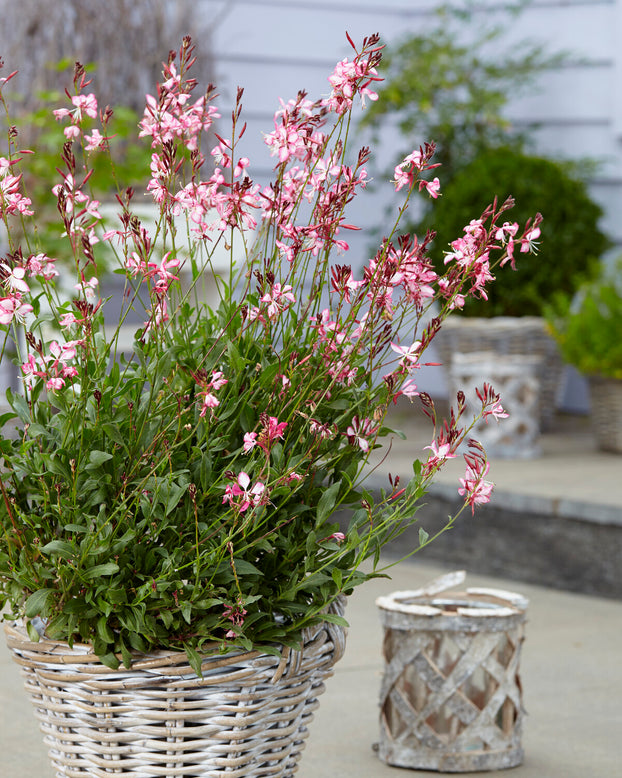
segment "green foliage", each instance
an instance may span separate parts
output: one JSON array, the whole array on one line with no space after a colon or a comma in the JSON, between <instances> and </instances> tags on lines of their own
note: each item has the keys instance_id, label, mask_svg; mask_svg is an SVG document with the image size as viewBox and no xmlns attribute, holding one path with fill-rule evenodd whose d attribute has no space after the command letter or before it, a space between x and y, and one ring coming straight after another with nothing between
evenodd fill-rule
<instances>
[{"instance_id":1,"label":"green foliage","mask_svg":"<svg viewBox=\"0 0 622 778\"><path fill-rule=\"evenodd\" d=\"M506 18L500 23L490 23L490 17L472 3L460 9L446 5L437 10L434 24L388 48L381 73L386 79L378 91L380 99L368 107L361 125L372 127L379 138L386 119L395 122L404 140L404 147L396 157L396 162L425 142L434 142L437 147L435 161L442 164L442 181L444 185L466 164L484 149L501 145L521 149L525 139L524 133L514 128L503 113L510 99L530 90L539 74L563 61L565 54L548 55L541 46L530 41L509 44L504 40L515 16L526 4L521 2L506 10Z\"/></svg>"},{"instance_id":2,"label":"green foliage","mask_svg":"<svg viewBox=\"0 0 622 778\"><path fill-rule=\"evenodd\" d=\"M602 269L597 278L584 285L573 300L570 296L558 295L547 311L547 320L565 361L573 365L584 374L622 379L622 292L622 262L618 262L614 270Z\"/></svg>"},{"instance_id":3,"label":"green foliage","mask_svg":"<svg viewBox=\"0 0 622 778\"><path fill-rule=\"evenodd\" d=\"M465 303L464 314L475 316L541 316L545 305L556 292L572 294L582 281L590 276L597 260L609 246L609 241L597 225L603 211L590 197L584 183L568 174L562 164L542 158L523 154L512 149L499 148L482 152L444 187L442 196L434 204L424 224L433 228L436 233L431 254L438 270L443 268L444 253L450 251L451 242L462 236L464 226L468 225L474 214L481 214L495 195L500 205L511 195L516 205L502 218L521 223L536 211L542 213L541 237L537 253L527 254L515 250L516 272L493 272L497 277L488 294L489 300L471 298ZM499 251L491 253L491 266L499 257Z\"/></svg>"}]
</instances>

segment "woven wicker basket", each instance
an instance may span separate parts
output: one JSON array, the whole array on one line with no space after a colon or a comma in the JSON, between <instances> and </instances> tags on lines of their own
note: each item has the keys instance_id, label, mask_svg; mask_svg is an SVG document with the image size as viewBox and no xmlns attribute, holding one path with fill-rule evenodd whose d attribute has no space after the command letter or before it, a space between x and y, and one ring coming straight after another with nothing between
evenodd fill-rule
<instances>
[{"instance_id":1,"label":"woven wicker basket","mask_svg":"<svg viewBox=\"0 0 622 778\"><path fill-rule=\"evenodd\" d=\"M545 320L538 317L504 317L482 318L452 315L445 320L440 331L434 340L434 345L438 350L442 362L449 370L452 354L489 351L504 355L527 354L541 357L541 367L538 378L540 382L539 422L541 431L551 430L553 424L563 369L563 361L556 343L547 330Z\"/></svg>"},{"instance_id":2,"label":"woven wicker basket","mask_svg":"<svg viewBox=\"0 0 622 778\"><path fill-rule=\"evenodd\" d=\"M424 589L410 592L396 592L377 601L385 631L383 648L386 663L380 696L380 740L378 751L380 759L389 765L453 773L503 769L521 764L523 757L521 738L523 713L519 666L527 601L519 595L499 590L469 588L461 592L445 592L446 588L462 581L465 573L460 571L437 580Z\"/></svg>"},{"instance_id":3,"label":"woven wicker basket","mask_svg":"<svg viewBox=\"0 0 622 778\"><path fill-rule=\"evenodd\" d=\"M600 450L615 453L622 453L622 380L608 377L590 376L589 381L592 423L596 439L597 446Z\"/></svg>"},{"instance_id":4,"label":"woven wicker basket","mask_svg":"<svg viewBox=\"0 0 622 778\"><path fill-rule=\"evenodd\" d=\"M5 625L7 643L25 678L25 687L31 698L57 778L223 778L287 778L295 773L319 696L324 690L324 681L345 649L345 632L342 627L327 623L305 633L302 652L283 649L279 657L259 652L234 652L205 658L202 679L193 673L182 652L163 651L136 660L130 669L111 670L100 663L89 647L48 641L31 642L22 628ZM340 601L331 610L342 615L344 602Z\"/></svg>"}]
</instances>

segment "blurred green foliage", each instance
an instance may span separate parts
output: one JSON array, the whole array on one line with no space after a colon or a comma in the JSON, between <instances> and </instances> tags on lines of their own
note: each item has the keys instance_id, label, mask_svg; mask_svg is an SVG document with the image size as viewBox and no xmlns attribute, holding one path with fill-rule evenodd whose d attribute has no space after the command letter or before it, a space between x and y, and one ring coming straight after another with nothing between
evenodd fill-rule
<instances>
[{"instance_id":1,"label":"blurred green foliage","mask_svg":"<svg viewBox=\"0 0 622 778\"><path fill-rule=\"evenodd\" d=\"M586 375L594 375L622 379L622 259L611 269L603 268L596 279L584 285L575 299L567 295L557 295L554 301L547 309L547 319L564 359Z\"/></svg>"}]
</instances>

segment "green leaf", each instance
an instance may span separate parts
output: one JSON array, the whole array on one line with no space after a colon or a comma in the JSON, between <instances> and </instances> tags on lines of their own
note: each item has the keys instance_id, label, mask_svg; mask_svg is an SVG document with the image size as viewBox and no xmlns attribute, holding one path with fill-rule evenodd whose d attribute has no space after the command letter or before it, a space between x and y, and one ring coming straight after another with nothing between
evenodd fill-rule
<instances>
[{"instance_id":1,"label":"green leaf","mask_svg":"<svg viewBox=\"0 0 622 778\"><path fill-rule=\"evenodd\" d=\"M319 499L316 514L316 527L320 527L334 511L339 491L341 486L340 482L336 482L326 489L324 491Z\"/></svg>"},{"instance_id":2,"label":"green leaf","mask_svg":"<svg viewBox=\"0 0 622 778\"><path fill-rule=\"evenodd\" d=\"M22 422L30 422L31 418L31 412L27 402L23 395L13 393L9 387L6 391L6 396L7 400Z\"/></svg>"},{"instance_id":3,"label":"green leaf","mask_svg":"<svg viewBox=\"0 0 622 778\"><path fill-rule=\"evenodd\" d=\"M89 464L86 465L86 470L92 470L97 468L101 466L104 462L108 461L113 458L113 454L99 450L92 450L89 455Z\"/></svg>"},{"instance_id":4,"label":"green leaf","mask_svg":"<svg viewBox=\"0 0 622 778\"><path fill-rule=\"evenodd\" d=\"M242 559L235 559L234 562L236 573L240 576L256 576L263 577L264 573L260 570L254 565L246 560Z\"/></svg>"},{"instance_id":5,"label":"green leaf","mask_svg":"<svg viewBox=\"0 0 622 778\"><path fill-rule=\"evenodd\" d=\"M70 523L63 526L64 532L80 534L88 532L88 528L82 525L74 524L75 523Z\"/></svg>"},{"instance_id":6,"label":"green leaf","mask_svg":"<svg viewBox=\"0 0 622 778\"><path fill-rule=\"evenodd\" d=\"M132 658L132 654L123 640L121 642L121 649L123 665L127 670L131 667Z\"/></svg>"},{"instance_id":7,"label":"green leaf","mask_svg":"<svg viewBox=\"0 0 622 778\"><path fill-rule=\"evenodd\" d=\"M111 653L98 654L98 658L101 663L113 670L117 670L120 664L119 660L114 653L110 652Z\"/></svg>"},{"instance_id":8,"label":"green leaf","mask_svg":"<svg viewBox=\"0 0 622 778\"><path fill-rule=\"evenodd\" d=\"M186 484L181 485L177 484L172 484L169 493L168 498L166 503L165 514L167 516L176 508L187 489L188 485Z\"/></svg>"},{"instance_id":9,"label":"green leaf","mask_svg":"<svg viewBox=\"0 0 622 778\"><path fill-rule=\"evenodd\" d=\"M55 555L63 559L70 560L75 554L75 549L69 542L58 540L51 541L41 548L41 552L46 555Z\"/></svg>"},{"instance_id":10,"label":"green leaf","mask_svg":"<svg viewBox=\"0 0 622 778\"><path fill-rule=\"evenodd\" d=\"M185 601L181 606L182 615L185 621L189 624L191 623L191 619L192 607L191 603Z\"/></svg>"},{"instance_id":11,"label":"green leaf","mask_svg":"<svg viewBox=\"0 0 622 778\"><path fill-rule=\"evenodd\" d=\"M32 642L39 642L40 636L33 624L29 621L26 625L27 631L29 637Z\"/></svg>"},{"instance_id":12,"label":"green leaf","mask_svg":"<svg viewBox=\"0 0 622 778\"><path fill-rule=\"evenodd\" d=\"M115 443L125 450L127 449L127 445L125 440L118 426L109 422L104 422L101 426L104 433Z\"/></svg>"},{"instance_id":13,"label":"green leaf","mask_svg":"<svg viewBox=\"0 0 622 778\"><path fill-rule=\"evenodd\" d=\"M11 420L11 419L16 418L16 414L12 412L6 412L8 413L1 414L0 417L0 428L1 428Z\"/></svg>"},{"instance_id":14,"label":"green leaf","mask_svg":"<svg viewBox=\"0 0 622 778\"><path fill-rule=\"evenodd\" d=\"M173 615L170 610L162 609L159 613L159 617L166 628L169 629L173 623L174 619Z\"/></svg>"},{"instance_id":15,"label":"green leaf","mask_svg":"<svg viewBox=\"0 0 622 778\"><path fill-rule=\"evenodd\" d=\"M319 615L323 621L339 625L345 628L349 628L349 623L342 617L332 613L323 613Z\"/></svg>"},{"instance_id":16,"label":"green leaf","mask_svg":"<svg viewBox=\"0 0 622 778\"><path fill-rule=\"evenodd\" d=\"M202 662L201 657L196 650L189 645L184 643L184 649L190 665L193 670L198 677L202 678Z\"/></svg>"},{"instance_id":17,"label":"green leaf","mask_svg":"<svg viewBox=\"0 0 622 778\"><path fill-rule=\"evenodd\" d=\"M84 578L88 579L92 579L97 577L113 575L115 573L119 571L119 566L115 563L109 563L99 564L85 571Z\"/></svg>"},{"instance_id":18,"label":"green leaf","mask_svg":"<svg viewBox=\"0 0 622 778\"><path fill-rule=\"evenodd\" d=\"M102 616L98 621L96 627L97 633L101 640L106 643L110 644L114 642L114 634L112 630L108 624L106 616Z\"/></svg>"},{"instance_id":19,"label":"green leaf","mask_svg":"<svg viewBox=\"0 0 622 778\"><path fill-rule=\"evenodd\" d=\"M54 592L52 589L40 589L29 596L25 604L25 614L27 618L33 618L41 614L45 615L50 599Z\"/></svg>"}]
</instances>

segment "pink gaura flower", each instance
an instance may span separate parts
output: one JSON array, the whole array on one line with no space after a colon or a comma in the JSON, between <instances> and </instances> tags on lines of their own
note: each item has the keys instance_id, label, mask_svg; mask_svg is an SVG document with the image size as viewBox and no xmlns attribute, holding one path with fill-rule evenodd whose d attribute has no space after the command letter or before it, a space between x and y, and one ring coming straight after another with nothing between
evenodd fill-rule
<instances>
[{"instance_id":1,"label":"pink gaura flower","mask_svg":"<svg viewBox=\"0 0 622 778\"><path fill-rule=\"evenodd\" d=\"M373 101L378 100L378 95L368 87L371 82L382 80L378 75L376 69L370 65L368 60L357 57L352 63L346 58L337 64L332 75L328 79L332 87L331 95L325 102L328 108L338 114L344 114L352 105L354 96L359 93L363 107L366 96Z\"/></svg>"},{"instance_id":2,"label":"pink gaura flower","mask_svg":"<svg viewBox=\"0 0 622 778\"><path fill-rule=\"evenodd\" d=\"M11 268L4 263L0 263L0 276L3 277L3 282L9 292L10 291L21 294L28 293L30 289L24 278L26 274L26 268L18 266L18 267Z\"/></svg>"},{"instance_id":3,"label":"pink gaura flower","mask_svg":"<svg viewBox=\"0 0 622 778\"><path fill-rule=\"evenodd\" d=\"M347 536L342 532L336 532L323 539L325 541L333 540L338 543L344 542Z\"/></svg>"},{"instance_id":4,"label":"pink gaura flower","mask_svg":"<svg viewBox=\"0 0 622 778\"><path fill-rule=\"evenodd\" d=\"M62 327L68 327L78 323L79 321L73 313L69 312L69 313L64 314L59 317L59 325Z\"/></svg>"},{"instance_id":5,"label":"pink gaura flower","mask_svg":"<svg viewBox=\"0 0 622 778\"><path fill-rule=\"evenodd\" d=\"M154 291L159 294L164 294L168 289L172 281L180 279L170 271L177 268L181 265L181 260L175 258L169 259L171 252L167 252L167 254L163 257L159 263L152 261L147 263L147 277L155 280L154 287Z\"/></svg>"},{"instance_id":6,"label":"pink gaura flower","mask_svg":"<svg viewBox=\"0 0 622 778\"><path fill-rule=\"evenodd\" d=\"M410 188L415 178L417 172L423 170L423 155L421 150L416 150L404 158L404 160L395 167L394 171L395 181L395 190L398 191L404 187Z\"/></svg>"},{"instance_id":7,"label":"pink gaura flower","mask_svg":"<svg viewBox=\"0 0 622 778\"><path fill-rule=\"evenodd\" d=\"M213 371L210 383L213 389L218 390L228 383L228 379L226 379L221 371Z\"/></svg>"},{"instance_id":8,"label":"pink gaura flower","mask_svg":"<svg viewBox=\"0 0 622 778\"><path fill-rule=\"evenodd\" d=\"M390 345L392 350L403 357L400 361L400 365L405 366L407 363L409 367L417 364L421 348L421 341L415 341L410 347L403 347L392 342Z\"/></svg>"},{"instance_id":9,"label":"pink gaura flower","mask_svg":"<svg viewBox=\"0 0 622 778\"><path fill-rule=\"evenodd\" d=\"M26 315L33 311L33 307L29 304L21 302L21 296L15 295L0 299L0 324L7 325L12 324L14 317L19 321L23 321Z\"/></svg>"},{"instance_id":10,"label":"pink gaura flower","mask_svg":"<svg viewBox=\"0 0 622 778\"><path fill-rule=\"evenodd\" d=\"M425 148L421 147L415 150L404 158L394 169L394 180L395 190L398 191L404 187L410 190L422 171L431 169L437 167L437 164L431 164L431 160L433 156L435 148L434 144L426 143ZM419 186L420 190L425 186L433 197L437 197L439 183L437 178L432 182L421 181ZM433 192L428 188L428 184L432 187Z\"/></svg>"},{"instance_id":11,"label":"pink gaura flower","mask_svg":"<svg viewBox=\"0 0 622 778\"><path fill-rule=\"evenodd\" d=\"M488 418L492 416L498 421L509 416L500 403L500 396L489 383L484 383L482 388L476 387L476 395L482 404L482 417L488 424Z\"/></svg>"},{"instance_id":12,"label":"pink gaura flower","mask_svg":"<svg viewBox=\"0 0 622 778\"><path fill-rule=\"evenodd\" d=\"M484 504L489 502L494 486L492 482L484 480L484 476L488 474L489 470L489 463L485 462L482 467L475 467L467 462L465 477L459 479L462 486L458 491L460 495L465 497L465 501L471 506L473 514L476 504Z\"/></svg>"},{"instance_id":13,"label":"pink gaura flower","mask_svg":"<svg viewBox=\"0 0 622 778\"><path fill-rule=\"evenodd\" d=\"M206 392L202 394L203 397L201 410L199 415L202 419L206 415L208 408L212 409L218 406L220 402L215 396L209 392Z\"/></svg>"},{"instance_id":14,"label":"pink gaura flower","mask_svg":"<svg viewBox=\"0 0 622 778\"><path fill-rule=\"evenodd\" d=\"M232 485L227 486L222 500L223 504L228 502L235 507L241 512L245 512L249 507L261 504L264 498L265 486L262 482L256 482L252 487L250 476L242 470L237 477L237 482Z\"/></svg>"},{"instance_id":15,"label":"pink gaura flower","mask_svg":"<svg viewBox=\"0 0 622 778\"><path fill-rule=\"evenodd\" d=\"M514 238L518 230L518 223L514 222L515 223L504 222L502 226L497 228L494 235L495 239L505 245L511 238Z\"/></svg>"},{"instance_id":16,"label":"pink gaura flower","mask_svg":"<svg viewBox=\"0 0 622 778\"><path fill-rule=\"evenodd\" d=\"M249 453L256 445L257 432L255 432L244 433L243 444L243 453Z\"/></svg>"},{"instance_id":17,"label":"pink gaura flower","mask_svg":"<svg viewBox=\"0 0 622 778\"><path fill-rule=\"evenodd\" d=\"M213 409L221 403L211 390L218 391L229 382L221 371L212 371L211 379L208 380L204 372L202 372L198 375L194 376L197 381L203 390L198 394L202 398L201 405L201 410L199 415L201 418L205 417L208 409Z\"/></svg>"},{"instance_id":18,"label":"pink gaura flower","mask_svg":"<svg viewBox=\"0 0 622 778\"><path fill-rule=\"evenodd\" d=\"M96 277L92 277L89 281L87 281L74 285L77 290L82 291L86 299L93 299L97 296L96 289L99 283L98 279Z\"/></svg>"},{"instance_id":19,"label":"pink gaura flower","mask_svg":"<svg viewBox=\"0 0 622 778\"><path fill-rule=\"evenodd\" d=\"M365 281L355 281L353 277L352 270L349 265L344 266L336 265L331 268L331 284L333 291L343 296L347 303L351 303L352 299L352 293L355 293L360 287L364 286Z\"/></svg>"},{"instance_id":20,"label":"pink gaura flower","mask_svg":"<svg viewBox=\"0 0 622 778\"><path fill-rule=\"evenodd\" d=\"M411 399L421 394L417 390L417 385L413 379L409 379L405 381L401 388L400 393L401 394Z\"/></svg>"},{"instance_id":21,"label":"pink gaura flower","mask_svg":"<svg viewBox=\"0 0 622 778\"><path fill-rule=\"evenodd\" d=\"M274 320L278 317L280 313L288 308L296 299L292 292L291 284L283 286L279 283L275 283L269 293L264 294L261 298L261 302L267 303L267 307L266 311L269 319Z\"/></svg>"},{"instance_id":22,"label":"pink gaura flower","mask_svg":"<svg viewBox=\"0 0 622 778\"><path fill-rule=\"evenodd\" d=\"M429 475L433 472L438 469L448 460L456 457L451 444L441 435L438 440L433 441L429 446L424 447L432 452L424 466L425 475Z\"/></svg>"},{"instance_id":23,"label":"pink gaura flower","mask_svg":"<svg viewBox=\"0 0 622 778\"><path fill-rule=\"evenodd\" d=\"M100 133L99 129L94 129L91 134L85 134L85 139L87 142L85 146L85 151L94 151L102 149L108 139Z\"/></svg>"},{"instance_id":24,"label":"pink gaura flower","mask_svg":"<svg viewBox=\"0 0 622 778\"><path fill-rule=\"evenodd\" d=\"M92 93L91 93L87 95L80 94L72 96L71 100L75 108L73 114L75 121L81 121L83 114L95 119L97 116L98 106L96 96Z\"/></svg>"},{"instance_id":25,"label":"pink gaura flower","mask_svg":"<svg viewBox=\"0 0 622 778\"><path fill-rule=\"evenodd\" d=\"M46 383L46 387L48 391L59 391L64 387L66 382L61 376L56 376L49 379Z\"/></svg>"},{"instance_id":26,"label":"pink gaura flower","mask_svg":"<svg viewBox=\"0 0 622 778\"><path fill-rule=\"evenodd\" d=\"M234 606L229 605L225 607L223 614L227 619L231 621L233 625L239 627L243 625L245 618L247 614L247 610L243 608L241 602L239 602ZM233 638L237 637L237 633L231 629L226 632L226 638Z\"/></svg>"},{"instance_id":27,"label":"pink gaura flower","mask_svg":"<svg viewBox=\"0 0 622 778\"><path fill-rule=\"evenodd\" d=\"M285 430L288 425L287 422L283 422L279 423L276 417L262 418L263 423L263 427L257 439L257 444L267 453L269 452L272 446L273 442L279 439L283 439Z\"/></svg>"},{"instance_id":28,"label":"pink gaura flower","mask_svg":"<svg viewBox=\"0 0 622 778\"><path fill-rule=\"evenodd\" d=\"M30 276L42 276L44 279L49 280L59 275L54 264L56 260L49 257L46 254L40 253L35 255L31 255L26 262L26 267Z\"/></svg>"},{"instance_id":29,"label":"pink gaura flower","mask_svg":"<svg viewBox=\"0 0 622 778\"><path fill-rule=\"evenodd\" d=\"M539 227L534 227L526 232L524 236L521 240L521 247L520 249L521 253L532 252L536 251L537 245L537 239L540 237L541 231Z\"/></svg>"},{"instance_id":30,"label":"pink gaura flower","mask_svg":"<svg viewBox=\"0 0 622 778\"><path fill-rule=\"evenodd\" d=\"M358 416L354 416L352 420L352 424L348 427L346 432L349 444L358 446L364 453L368 452L370 448L368 438L372 437L380 427L374 425L371 419L367 418L360 420Z\"/></svg>"},{"instance_id":31,"label":"pink gaura flower","mask_svg":"<svg viewBox=\"0 0 622 778\"><path fill-rule=\"evenodd\" d=\"M434 199L438 198L440 191L440 182L437 176L431 181L422 182L429 195Z\"/></svg>"}]
</instances>

